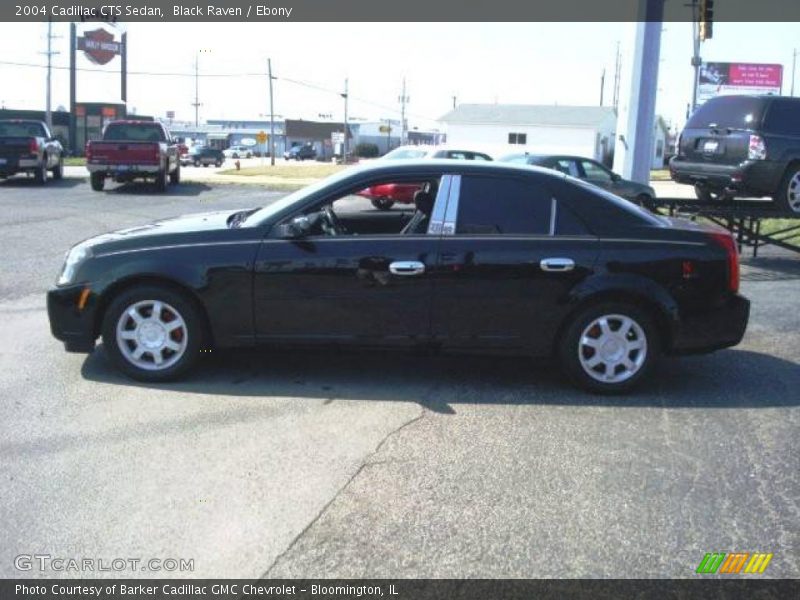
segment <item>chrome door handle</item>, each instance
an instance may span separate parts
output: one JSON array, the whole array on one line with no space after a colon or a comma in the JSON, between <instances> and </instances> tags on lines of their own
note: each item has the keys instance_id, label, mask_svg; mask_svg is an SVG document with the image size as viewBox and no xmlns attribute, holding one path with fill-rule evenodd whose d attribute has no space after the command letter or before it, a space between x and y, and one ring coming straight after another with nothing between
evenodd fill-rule
<instances>
[{"instance_id":1,"label":"chrome door handle","mask_svg":"<svg viewBox=\"0 0 800 600\"><path fill-rule=\"evenodd\" d=\"M574 270L575 265L574 260L567 258L549 258L540 260L540 267L543 271L554 272L562 272Z\"/></svg>"},{"instance_id":2,"label":"chrome door handle","mask_svg":"<svg viewBox=\"0 0 800 600\"><path fill-rule=\"evenodd\" d=\"M390 263L389 270L391 274L402 276L412 276L421 274L425 272L425 267L424 263L417 261L397 261Z\"/></svg>"}]
</instances>

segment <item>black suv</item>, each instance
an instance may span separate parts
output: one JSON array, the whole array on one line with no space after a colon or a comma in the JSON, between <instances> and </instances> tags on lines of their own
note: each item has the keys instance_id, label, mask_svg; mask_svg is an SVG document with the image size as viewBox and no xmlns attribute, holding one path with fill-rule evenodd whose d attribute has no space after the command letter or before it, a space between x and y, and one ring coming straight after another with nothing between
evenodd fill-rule
<instances>
[{"instance_id":1,"label":"black suv","mask_svg":"<svg viewBox=\"0 0 800 600\"><path fill-rule=\"evenodd\" d=\"M317 155L316 150L310 145L305 145L301 146L294 146L284 153L284 158L286 161L293 159L300 161L308 159L315 159Z\"/></svg>"},{"instance_id":2,"label":"black suv","mask_svg":"<svg viewBox=\"0 0 800 600\"><path fill-rule=\"evenodd\" d=\"M773 96L720 96L709 100L695 111L688 121L679 139L677 153L670 161L671 178L676 182L694 185L697 197L702 200L731 199L737 196L763 197L771 195L778 210L795 215L800 214L800 98Z\"/></svg>"},{"instance_id":3,"label":"black suv","mask_svg":"<svg viewBox=\"0 0 800 600\"><path fill-rule=\"evenodd\" d=\"M181 165L186 166L191 164L198 167L202 166L206 167L212 164L217 167L221 166L225 160L224 153L220 150L212 148L203 147L194 149L181 158Z\"/></svg>"}]
</instances>

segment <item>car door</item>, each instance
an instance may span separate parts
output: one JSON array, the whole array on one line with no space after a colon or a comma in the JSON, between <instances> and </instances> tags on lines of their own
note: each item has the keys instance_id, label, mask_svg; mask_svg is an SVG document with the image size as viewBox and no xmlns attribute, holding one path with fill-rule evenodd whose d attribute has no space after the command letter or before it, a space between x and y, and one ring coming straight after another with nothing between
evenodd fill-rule
<instances>
[{"instance_id":1,"label":"car door","mask_svg":"<svg viewBox=\"0 0 800 600\"><path fill-rule=\"evenodd\" d=\"M454 178L444 218L439 262L435 271L432 328L434 339L447 347L458 349L484 348L521 349L535 353L548 353L556 328L567 310L566 299L570 289L591 273L597 255L596 240L580 221L551 192L542 176L495 176L466 174Z\"/></svg>"},{"instance_id":2,"label":"car door","mask_svg":"<svg viewBox=\"0 0 800 600\"><path fill-rule=\"evenodd\" d=\"M254 288L255 326L257 339L263 342L318 343L331 342L370 345L409 345L428 342L430 338L430 307L432 292L432 273L436 265L439 236L426 233L402 234L398 232L393 234L367 232L357 235L311 235L298 239L266 238L260 248L255 265ZM383 218L383 212L372 208L366 198L354 196L367 210L375 212L368 217ZM333 202L334 198L322 199L320 206ZM394 218L392 210L385 217Z\"/></svg>"}]
</instances>

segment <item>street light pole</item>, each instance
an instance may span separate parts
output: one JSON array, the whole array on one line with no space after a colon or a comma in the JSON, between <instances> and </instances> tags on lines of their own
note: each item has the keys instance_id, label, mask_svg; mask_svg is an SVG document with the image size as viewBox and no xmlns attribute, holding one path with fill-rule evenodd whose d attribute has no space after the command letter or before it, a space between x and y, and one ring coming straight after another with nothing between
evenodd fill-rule
<instances>
[{"instance_id":1,"label":"street light pole","mask_svg":"<svg viewBox=\"0 0 800 600\"><path fill-rule=\"evenodd\" d=\"M271 166L275 166L275 150L274 127L274 118L273 95L273 80L274 78L272 74L271 63L271 59L268 58L269 95L270 105L270 150Z\"/></svg>"},{"instance_id":2,"label":"street light pole","mask_svg":"<svg viewBox=\"0 0 800 600\"><path fill-rule=\"evenodd\" d=\"M795 80L796 60L798 52L798 48L793 50L792 74L791 87L791 92L790 94L793 98L795 94Z\"/></svg>"},{"instance_id":3,"label":"street light pole","mask_svg":"<svg viewBox=\"0 0 800 600\"><path fill-rule=\"evenodd\" d=\"M348 149L348 138L347 134L348 130L348 78L345 79L344 91L341 95L344 100L343 142L342 151L342 162L346 164Z\"/></svg>"}]
</instances>

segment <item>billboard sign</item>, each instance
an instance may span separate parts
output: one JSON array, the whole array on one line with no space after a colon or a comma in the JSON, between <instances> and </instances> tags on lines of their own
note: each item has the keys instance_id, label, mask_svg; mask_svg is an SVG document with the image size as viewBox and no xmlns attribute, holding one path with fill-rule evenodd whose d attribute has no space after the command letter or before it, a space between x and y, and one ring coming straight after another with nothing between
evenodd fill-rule
<instances>
[{"instance_id":1,"label":"billboard sign","mask_svg":"<svg viewBox=\"0 0 800 600\"><path fill-rule=\"evenodd\" d=\"M781 94L783 65L777 64L709 62L701 65L699 74L697 95L698 103L702 103L710 98L721 95L744 94Z\"/></svg>"},{"instance_id":2,"label":"billboard sign","mask_svg":"<svg viewBox=\"0 0 800 600\"><path fill-rule=\"evenodd\" d=\"M103 29L98 28L94 30L85 32L83 36L77 39L77 46L78 50L82 50L90 61L96 64L101 65L107 64L117 55L121 53L121 43L114 41L114 35Z\"/></svg>"}]
</instances>

